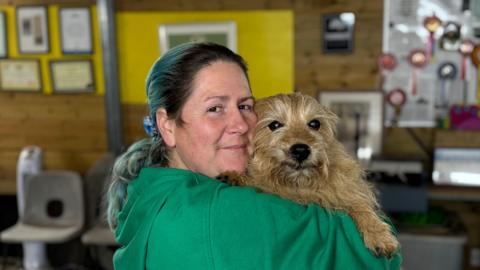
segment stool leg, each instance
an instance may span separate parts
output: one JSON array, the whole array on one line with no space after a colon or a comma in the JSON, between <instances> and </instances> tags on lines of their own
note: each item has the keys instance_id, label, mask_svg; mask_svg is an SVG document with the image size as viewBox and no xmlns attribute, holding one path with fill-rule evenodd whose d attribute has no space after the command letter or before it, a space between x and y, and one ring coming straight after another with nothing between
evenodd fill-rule
<instances>
[{"instance_id":1,"label":"stool leg","mask_svg":"<svg viewBox=\"0 0 480 270\"><path fill-rule=\"evenodd\" d=\"M50 270L52 269L49 264L46 252L46 244L41 242L24 242L23 245L23 266L25 270Z\"/></svg>"},{"instance_id":2,"label":"stool leg","mask_svg":"<svg viewBox=\"0 0 480 270\"><path fill-rule=\"evenodd\" d=\"M8 248L9 244L4 243L3 249L2 252L2 261L1 268L2 270L6 269L7 262L8 256L7 258L8 254Z\"/></svg>"}]
</instances>

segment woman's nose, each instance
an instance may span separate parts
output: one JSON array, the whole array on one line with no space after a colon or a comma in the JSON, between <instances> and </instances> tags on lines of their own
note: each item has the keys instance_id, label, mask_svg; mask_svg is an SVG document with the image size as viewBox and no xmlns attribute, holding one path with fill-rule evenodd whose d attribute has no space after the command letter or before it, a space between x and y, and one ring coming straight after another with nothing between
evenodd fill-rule
<instances>
[{"instance_id":1,"label":"woman's nose","mask_svg":"<svg viewBox=\"0 0 480 270\"><path fill-rule=\"evenodd\" d=\"M249 127L244 115L242 114L240 110L237 109L230 113L230 116L227 124L229 128L229 131L233 133L240 133L242 134L247 132Z\"/></svg>"}]
</instances>

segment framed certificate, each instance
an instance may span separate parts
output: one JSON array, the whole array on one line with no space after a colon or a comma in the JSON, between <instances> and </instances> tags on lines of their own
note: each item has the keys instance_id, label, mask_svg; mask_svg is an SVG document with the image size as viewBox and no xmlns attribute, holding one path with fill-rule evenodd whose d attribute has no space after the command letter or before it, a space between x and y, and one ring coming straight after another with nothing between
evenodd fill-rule
<instances>
[{"instance_id":1,"label":"framed certificate","mask_svg":"<svg viewBox=\"0 0 480 270\"><path fill-rule=\"evenodd\" d=\"M42 83L41 78L39 61L35 59L0 59L0 91L41 91L42 87Z\"/></svg>"},{"instance_id":2,"label":"framed certificate","mask_svg":"<svg viewBox=\"0 0 480 270\"><path fill-rule=\"evenodd\" d=\"M7 35L6 16L4 11L0 11L0 58L6 58L8 54Z\"/></svg>"},{"instance_id":3,"label":"framed certificate","mask_svg":"<svg viewBox=\"0 0 480 270\"><path fill-rule=\"evenodd\" d=\"M237 32L236 23L231 21L224 22L201 23L183 24L170 24L160 25L159 30L160 53L163 54L169 49L186 42L213 42L227 47L236 53L237 49Z\"/></svg>"},{"instance_id":4,"label":"framed certificate","mask_svg":"<svg viewBox=\"0 0 480 270\"><path fill-rule=\"evenodd\" d=\"M321 104L327 106L339 117L339 121L337 125L337 135L339 140L351 154L356 155L360 161L366 161L370 160L372 156L380 153L382 144L383 120L383 93L379 91L319 91L318 98Z\"/></svg>"},{"instance_id":5,"label":"framed certificate","mask_svg":"<svg viewBox=\"0 0 480 270\"><path fill-rule=\"evenodd\" d=\"M93 93L95 90L92 62L89 60L57 60L55 61L50 61L50 71L53 91L56 93Z\"/></svg>"},{"instance_id":6,"label":"framed certificate","mask_svg":"<svg viewBox=\"0 0 480 270\"><path fill-rule=\"evenodd\" d=\"M19 53L30 54L45 53L49 53L49 42L48 23L47 6L18 6L16 9L16 24L18 40L18 45Z\"/></svg>"},{"instance_id":7,"label":"framed certificate","mask_svg":"<svg viewBox=\"0 0 480 270\"><path fill-rule=\"evenodd\" d=\"M93 51L91 15L89 7L64 7L59 9L59 19L61 43L62 52L65 54L91 54Z\"/></svg>"}]
</instances>

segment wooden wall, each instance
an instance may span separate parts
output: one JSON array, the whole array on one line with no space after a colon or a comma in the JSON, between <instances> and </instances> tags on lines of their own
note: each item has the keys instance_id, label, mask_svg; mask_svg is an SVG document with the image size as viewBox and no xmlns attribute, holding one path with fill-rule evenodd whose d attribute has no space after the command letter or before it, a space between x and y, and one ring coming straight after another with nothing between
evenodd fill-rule
<instances>
[{"instance_id":1,"label":"wooden wall","mask_svg":"<svg viewBox=\"0 0 480 270\"><path fill-rule=\"evenodd\" d=\"M295 89L314 96L318 90L333 89L341 90L374 89L377 81L376 57L381 53L383 0L240 0L167 0L163 1L149 0L116 0L115 4L118 11L143 11L226 10L290 9L294 11L295 23ZM46 167L75 169L83 173L107 147L105 135L105 115L102 97L86 95L62 96L50 96L30 94L0 93L0 191L13 192L16 159L22 146L32 144L49 147L49 152L46 156ZM356 15L354 52L347 54L323 54L322 49L321 31L322 27L322 15L337 12L353 11ZM389 155L427 157L419 147L405 129L385 129L384 134L384 152ZM414 129L413 131L430 152L435 145L456 145L460 142L468 142L469 146L480 146L479 140L457 140L458 137L474 138L476 134L461 132L436 132L431 129ZM146 107L142 105L123 105L124 128L126 145L144 136L142 128L142 118L146 113ZM74 1L44 0L0 0L0 4L94 4L93 0ZM59 108L70 111L62 116L62 120L51 118ZM33 126L40 131L38 138L33 130L19 127ZM84 128L88 129L82 137L76 132ZM67 122L74 126L71 131L65 127ZM86 108L93 110L91 114L84 112ZM21 117L23 124L16 122ZM30 109L24 108L27 103ZM37 123L38 118L44 119ZM78 120L78 115L84 116ZM1 186L8 186L7 190Z\"/></svg>"},{"instance_id":2,"label":"wooden wall","mask_svg":"<svg viewBox=\"0 0 480 270\"><path fill-rule=\"evenodd\" d=\"M318 90L342 90L374 89L377 79L376 59L381 52L382 34L383 0L245 0L241 1L227 0L170 0L166 1L144 0L116 0L115 4L118 11L139 11L226 10L293 9L295 20L295 69L295 90L315 96ZM96 119L98 128L93 136L99 139L94 144L90 137L77 136L75 143L69 146L66 140L62 145L64 151L79 153L78 147L83 145L83 154L79 156L71 155L67 161L57 162L53 158L46 161L47 168L61 168L66 163L68 168L75 169L83 173L87 167L93 163L101 151L106 151L105 124L105 115L102 97L85 95L65 96L50 96L7 93L0 93L0 104L9 104L0 108L0 192L15 192L10 188L5 189L1 186L14 186L15 164L21 146L35 143L48 147L59 137L67 135L58 127L59 121L50 123L46 120L42 123L56 128L46 128L42 136L47 142L21 131L15 136L17 131L11 130L12 118L28 99L38 112L30 111L33 115L23 114L25 119L48 118L48 114L40 115L49 111L50 104L68 104L70 110L78 112L85 109L82 102L97 102L95 107L88 110L97 112L91 115ZM355 44L353 52L348 54L323 54L322 49L322 15L331 13L348 11L356 13ZM386 129L384 133L383 148L387 155L428 157L404 129ZM142 118L146 113L146 107L142 105L123 105L125 146L143 137ZM464 141L470 142L469 146L480 146L478 140L457 140L458 136L476 137L460 132L444 132L438 133L431 129L412 129L430 152L436 144L435 140L440 139L441 145L456 145ZM0 4L22 5L27 4L94 4L92 0L73 1L45 0L0 0ZM64 118L75 122L74 114L67 114Z\"/></svg>"},{"instance_id":3,"label":"wooden wall","mask_svg":"<svg viewBox=\"0 0 480 270\"><path fill-rule=\"evenodd\" d=\"M252 0L237 1L233 0L206 0L202 1L190 0L177 1L133 0L117 0L116 4L118 10L134 10L138 11L159 10L250 10L273 9L290 9L294 11L295 23L294 33L295 37L295 90L315 95L318 90L333 89L374 89L377 78L376 58L381 52L382 35L383 1L379 0ZM350 54L323 54L321 34L323 14L348 11L356 13L355 44L354 52Z\"/></svg>"},{"instance_id":4,"label":"wooden wall","mask_svg":"<svg viewBox=\"0 0 480 270\"><path fill-rule=\"evenodd\" d=\"M103 97L91 95L47 95L32 93L0 93L0 193L15 193L16 165L17 159L21 149L28 145L36 145L44 149L44 169L69 169L84 172L91 166L93 160L97 160L106 150L105 114Z\"/></svg>"},{"instance_id":5,"label":"wooden wall","mask_svg":"<svg viewBox=\"0 0 480 270\"><path fill-rule=\"evenodd\" d=\"M120 11L177 11L190 10L205 11L281 9L289 9L294 11L295 21L295 89L313 95L320 89L371 89L375 86L376 76L375 58L381 52L381 33L383 0L245 0L241 1L231 0L167 0L163 1L151 0L115 0L116 9ZM107 149L104 102L102 96L84 95L50 95L17 93L0 93L0 193L15 193L15 168L19 152L23 146L34 144L46 149L45 162L45 169L71 169L84 173ZM353 53L325 55L322 52L321 39L322 15L330 13L349 11L356 13L355 48ZM142 105L123 105L123 121L126 145L144 136L142 126L142 118L146 113L146 107ZM60 4L64 5L95 4L95 0L0 0L0 5Z\"/></svg>"}]
</instances>

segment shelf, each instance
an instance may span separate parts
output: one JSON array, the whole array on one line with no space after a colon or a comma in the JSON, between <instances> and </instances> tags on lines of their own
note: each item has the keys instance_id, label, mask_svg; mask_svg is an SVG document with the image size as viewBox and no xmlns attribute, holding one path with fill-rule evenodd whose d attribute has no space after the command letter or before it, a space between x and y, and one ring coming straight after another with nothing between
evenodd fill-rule
<instances>
[{"instance_id":1,"label":"shelf","mask_svg":"<svg viewBox=\"0 0 480 270\"><path fill-rule=\"evenodd\" d=\"M453 186L429 186L428 191L428 199L433 200L456 201L467 201L480 202L480 187L475 187Z\"/></svg>"}]
</instances>

